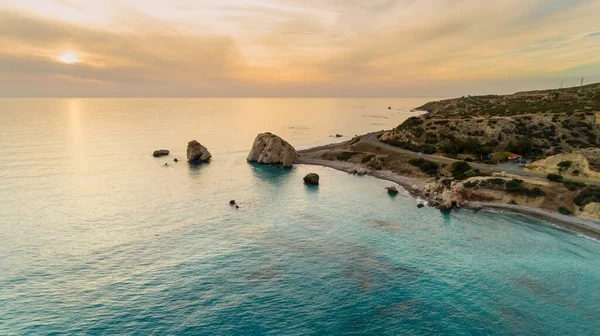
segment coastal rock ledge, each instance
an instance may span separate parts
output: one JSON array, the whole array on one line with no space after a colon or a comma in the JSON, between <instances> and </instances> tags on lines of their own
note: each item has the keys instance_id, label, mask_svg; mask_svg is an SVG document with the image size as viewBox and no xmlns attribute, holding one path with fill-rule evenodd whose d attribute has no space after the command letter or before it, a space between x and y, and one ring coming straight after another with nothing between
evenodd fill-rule
<instances>
[{"instance_id":1,"label":"coastal rock ledge","mask_svg":"<svg viewBox=\"0 0 600 336\"><path fill-rule=\"evenodd\" d=\"M189 163L205 163L209 162L212 156L206 147L205 147L195 140L193 140L188 143L187 152L187 158Z\"/></svg>"},{"instance_id":2,"label":"coastal rock ledge","mask_svg":"<svg viewBox=\"0 0 600 336\"><path fill-rule=\"evenodd\" d=\"M247 161L252 162L256 162L266 164L281 164L285 167L291 167L293 163L296 163L298 159L298 154L294 147L289 144L289 143L278 136L268 132L257 135L254 141L253 146L247 158Z\"/></svg>"}]
</instances>

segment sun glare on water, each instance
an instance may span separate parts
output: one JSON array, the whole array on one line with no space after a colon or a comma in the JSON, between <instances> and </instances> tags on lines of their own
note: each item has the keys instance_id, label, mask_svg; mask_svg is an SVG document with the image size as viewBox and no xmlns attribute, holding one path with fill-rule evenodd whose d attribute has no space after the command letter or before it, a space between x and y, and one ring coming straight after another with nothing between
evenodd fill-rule
<instances>
[{"instance_id":1,"label":"sun glare on water","mask_svg":"<svg viewBox=\"0 0 600 336\"><path fill-rule=\"evenodd\" d=\"M76 54L69 52L67 52L56 58L62 63L69 64L73 64L81 62L80 61L80 60Z\"/></svg>"}]
</instances>

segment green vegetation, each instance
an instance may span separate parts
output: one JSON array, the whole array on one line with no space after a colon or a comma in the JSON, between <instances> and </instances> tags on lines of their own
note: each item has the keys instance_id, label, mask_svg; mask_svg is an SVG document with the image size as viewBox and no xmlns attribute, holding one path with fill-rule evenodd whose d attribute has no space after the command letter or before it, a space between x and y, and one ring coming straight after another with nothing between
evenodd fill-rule
<instances>
[{"instance_id":1,"label":"green vegetation","mask_svg":"<svg viewBox=\"0 0 600 336\"><path fill-rule=\"evenodd\" d=\"M389 143L402 148L417 152L432 153L443 153L449 156L470 155L476 159L485 160L491 152L507 152L519 154L528 159L536 159L578 148L586 148L598 146L600 133L596 129L595 111L600 111L600 84L593 84L588 86L558 90L534 91L502 96L491 95L485 96L470 96L427 103L419 108L430 112L422 116L410 118L395 129L395 135ZM561 172L573 166L561 166Z\"/></svg>"},{"instance_id":2,"label":"green vegetation","mask_svg":"<svg viewBox=\"0 0 600 336\"><path fill-rule=\"evenodd\" d=\"M598 187L588 187L579 192L579 193L573 200L573 202L577 205L581 207L583 207L588 204L594 202L600 202L600 188Z\"/></svg>"},{"instance_id":3,"label":"green vegetation","mask_svg":"<svg viewBox=\"0 0 600 336\"><path fill-rule=\"evenodd\" d=\"M374 155L370 154L365 156L361 159L361 163L365 163L368 162L376 156Z\"/></svg>"},{"instance_id":4,"label":"green vegetation","mask_svg":"<svg viewBox=\"0 0 600 336\"><path fill-rule=\"evenodd\" d=\"M567 189L571 191L575 191L583 188L586 186L585 183L580 182L568 181L564 181L563 184Z\"/></svg>"},{"instance_id":5,"label":"green vegetation","mask_svg":"<svg viewBox=\"0 0 600 336\"><path fill-rule=\"evenodd\" d=\"M463 153L472 154L479 156L484 155L488 155L493 150L488 146L482 145L479 139L474 137L469 137L463 140L456 138L450 139L446 142L441 145L440 149L443 153L452 155L463 154ZM452 138L447 136L446 136L446 138Z\"/></svg>"},{"instance_id":6,"label":"green vegetation","mask_svg":"<svg viewBox=\"0 0 600 336\"><path fill-rule=\"evenodd\" d=\"M528 156L534 150L533 145L533 141L530 139L520 139L518 140L512 140L508 143L506 147L506 151L524 156Z\"/></svg>"},{"instance_id":7,"label":"green vegetation","mask_svg":"<svg viewBox=\"0 0 600 336\"><path fill-rule=\"evenodd\" d=\"M463 161L458 161L453 163L451 167L451 171L452 175L455 179L460 180L468 178L473 176L469 176L468 172L470 172L472 168L471 167L467 162Z\"/></svg>"},{"instance_id":8,"label":"green vegetation","mask_svg":"<svg viewBox=\"0 0 600 336\"><path fill-rule=\"evenodd\" d=\"M419 159L413 159L409 160L409 163L414 166L417 167L423 172L430 175L436 175L438 174L439 166L437 163L426 160L422 158L417 158Z\"/></svg>"},{"instance_id":9,"label":"green vegetation","mask_svg":"<svg viewBox=\"0 0 600 336\"><path fill-rule=\"evenodd\" d=\"M523 185L524 180L516 179L507 180L500 178L490 178L490 179L479 181L481 182L473 181L469 181L463 184L464 187L470 189L479 187L486 189L502 191L516 195L521 195L529 197L540 197L546 194L538 187L528 188Z\"/></svg>"},{"instance_id":10,"label":"green vegetation","mask_svg":"<svg viewBox=\"0 0 600 336\"><path fill-rule=\"evenodd\" d=\"M356 152L342 152L337 155L337 159L341 161L346 161L350 159L354 156L360 153Z\"/></svg>"},{"instance_id":11,"label":"green vegetation","mask_svg":"<svg viewBox=\"0 0 600 336\"><path fill-rule=\"evenodd\" d=\"M573 162L571 161L563 161L557 164L559 171L563 172L565 170L571 167Z\"/></svg>"},{"instance_id":12,"label":"green vegetation","mask_svg":"<svg viewBox=\"0 0 600 336\"><path fill-rule=\"evenodd\" d=\"M569 216L573 214L573 213L569 208L562 206L560 208L559 206L558 212L564 215L568 215Z\"/></svg>"},{"instance_id":13,"label":"green vegetation","mask_svg":"<svg viewBox=\"0 0 600 336\"><path fill-rule=\"evenodd\" d=\"M563 180L563 176L556 174L552 174L552 173L547 175L547 179L553 182L562 182Z\"/></svg>"}]
</instances>

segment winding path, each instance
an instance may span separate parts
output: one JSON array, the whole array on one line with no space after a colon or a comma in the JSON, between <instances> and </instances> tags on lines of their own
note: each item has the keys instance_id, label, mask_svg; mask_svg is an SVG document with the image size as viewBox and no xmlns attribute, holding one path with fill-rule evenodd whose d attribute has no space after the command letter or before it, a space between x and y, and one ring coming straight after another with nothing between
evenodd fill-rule
<instances>
[{"instance_id":1,"label":"winding path","mask_svg":"<svg viewBox=\"0 0 600 336\"><path fill-rule=\"evenodd\" d=\"M438 163L451 164L460 160L453 159L435 155L431 155L415 152L397 147L382 142L377 138L384 132L381 131L377 132L369 133L363 136L363 141L364 141L374 146L398 153L402 153L426 159ZM500 172L526 177L546 179L546 174L537 172L527 171L515 164L489 165L477 163L468 163L474 168L484 172L495 173L502 173ZM600 185L600 181L584 178L565 177L564 180L567 181L580 182L589 184Z\"/></svg>"}]
</instances>

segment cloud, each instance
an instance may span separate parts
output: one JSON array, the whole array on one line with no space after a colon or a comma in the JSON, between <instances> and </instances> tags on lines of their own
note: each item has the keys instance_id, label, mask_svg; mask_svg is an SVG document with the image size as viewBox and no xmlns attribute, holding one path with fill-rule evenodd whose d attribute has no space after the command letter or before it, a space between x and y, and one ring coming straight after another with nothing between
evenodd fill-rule
<instances>
[{"instance_id":1,"label":"cloud","mask_svg":"<svg viewBox=\"0 0 600 336\"><path fill-rule=\"evenodd\" d=\"M599 75L597 66L585 66L600 63L600 46L593 37L598 36L597 14L600 10L600 0L505 0L501 2L483 2L479 0L384 0L369 1L351 0L314 0L194 1L173 0L168 5L161 0L52 1L24 0L15 2L10 6L0 5L0 76L12 81L0 80L0 94L17 91L10 83L19 83L18 90L40 93L48 83L54 83L51 94L78 95L216 95L244 96L251 95L368 95L402 95L406 94L439 96L439 93L475 91L495 83L500 88L509 87L509 82L521 90L523 82L533 86L570 73L568 69L591 76ZM76 51L84 62L76 65L57 64L56 57L66 51Z\"/></svg>"},{"instance_id":2,"label":"cloud","mask_svg":"<svg viewBox=\"0 0 600 336\"><path fill-rule=\"evenodd\" d=\"M0 11L0 38L2 42L0 62L0 72L24 72L53 73L102 81L125 82L164 78L178 80L188 80L192 83L233 78L236 71L243 67L243 61L234 41L229 37L207 34L200 37L182 35L167 30L162 33L118 33L83 27L54 20L42 19L6 11ZM82 54L83 64L65 66L56 62L55 58L66 50L73 50Z\"/></svg>"}]
</instances>

